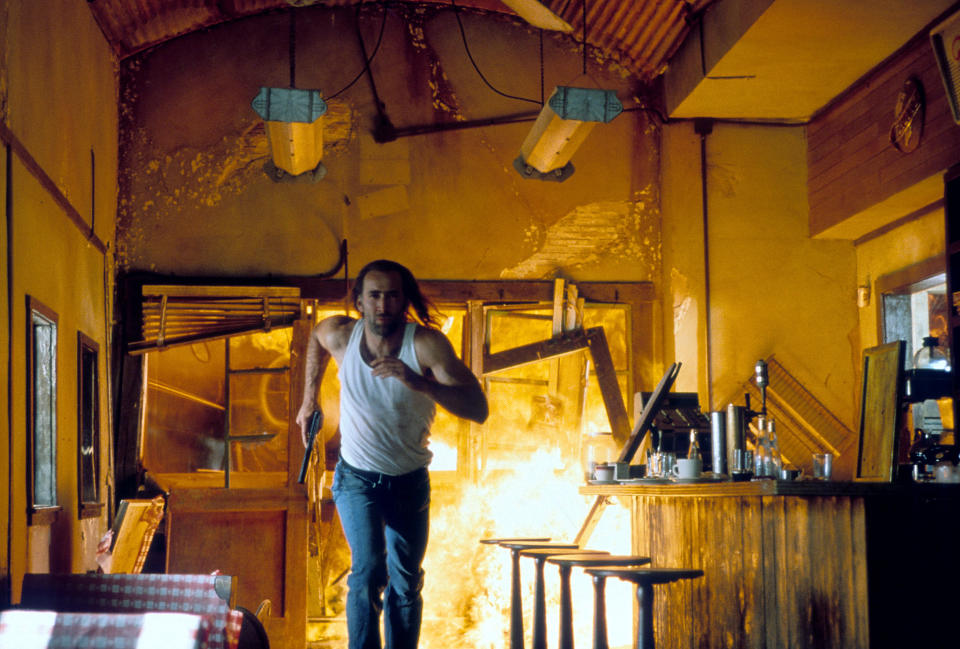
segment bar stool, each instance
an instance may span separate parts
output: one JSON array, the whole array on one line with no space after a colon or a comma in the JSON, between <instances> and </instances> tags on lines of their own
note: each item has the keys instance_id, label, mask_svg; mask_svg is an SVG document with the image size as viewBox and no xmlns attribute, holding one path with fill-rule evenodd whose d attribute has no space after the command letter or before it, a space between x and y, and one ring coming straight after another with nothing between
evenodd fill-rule
<instances>
[{"instance_id":1,"label":"bar stool","mask_svg":"<svg viewBox=\"0 0 960 649\"><path fill-rule=\"evenodd\" d=\"M551 556L571 554L587 555L610 556L610 552L599 550L589 550L578 548L563 549L551 548L528 548L520 551L520 557L529 557L534 558L536 573L534 611L533 618L532 649L547 649L546 636L545 588L544 579L544 569L545 561Z\"/></svg>"},{"instance_id":2,"label":"bar stool","mask_svg":"<svg viewBox=\"0 0 960 649\"><path fill-rule=\"evenodd\" d=\"M580 547L576 544L556 542L545 539L502 538L498 539L480 539L482 544L494 544L509 549L511 553L511 594L510 617L510 649L523 649L524 643L519 559L521 550L537 548L566 549L574 549Z\"/></svg>"},{"instance_id":3,"label":"bar stool","mask_svg":"<svg viewBox=\"0 0 960 649\"><path fill-rule=\"evenodd\" d=\"M561 589L559 639L559 649L574 649L574 643L572 619L572 601L570 579L572 568L576 566L587 568L593 566L642 566L650 563L650 558L634 555L609 555L581 554L550 555L546 561L559 567ZM594 625L594 644L596 645L598 631L597 627L598 621L602 626L604 642L606 637L604 615L598 620L595 616Z\"/></svg>"},{"instance_id":4,"label":"bar stool","mask_svg":"<svg viewBox=\"0 0 960 649\"><path fill-rule=\"evenodd\" d=\"M638 604L638 626L635 649L655 649L653 629L653 586L685 579L698 578L704 575L703 570L671 568L650 568L603 566L604 567L587 568L586 572L593 576L595 587L595 628L594 649L608 649L605 622L605 605L603 594L605 577L615 577L635 584ZM602 635L598 628L598 620L602 620Z\"/></svg>"}]
</instances>

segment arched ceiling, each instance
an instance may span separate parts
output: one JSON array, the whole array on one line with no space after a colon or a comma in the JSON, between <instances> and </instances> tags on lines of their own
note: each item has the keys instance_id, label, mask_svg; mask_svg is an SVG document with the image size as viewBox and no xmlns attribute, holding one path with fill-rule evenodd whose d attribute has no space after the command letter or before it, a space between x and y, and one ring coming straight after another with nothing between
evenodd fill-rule
<instances>
[{"instance_id":1,"label":"arched ceiling","mask_svg":"<svg viewBox=\"0 0 960 649\"><path fill-rule=\"evenodd\" d=\"M573 27L572 37L580 40L583 29L585 5L588 43L619 62L641 80L650 80L662 73L669 57L674 53L698 15L716 0L542 0L542 4ZM90 0L89 7L115 54L121 60L143 50L188 33L265 12L304 6L336 7L382 3L357 0ZM508 6L499 0L455 0L456 7L516 16ZM391 4L421 5L439 7L453 7L454 0L391 0Z\"/></svg>"}]
</instances>

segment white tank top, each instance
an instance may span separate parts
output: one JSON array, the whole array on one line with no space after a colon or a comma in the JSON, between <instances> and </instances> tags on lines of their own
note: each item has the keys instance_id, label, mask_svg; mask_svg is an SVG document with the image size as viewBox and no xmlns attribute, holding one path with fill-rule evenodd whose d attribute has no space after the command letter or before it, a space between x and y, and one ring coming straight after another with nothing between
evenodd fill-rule
<instances>
[{"instance_id":1,"label":"white tank top","mask_svg":"<svg viewBox=\"0 0 960 649\"><path fill-rule=\"evenodd\" d=\"M362 319L357 321L350 336L339 370L339 378L341 383L340 406L341 456L349 464L359 469L394 475L400 475L428 466L433 454L427 447L430 427L435 413L435 402L422 393L411 390L394 377L382 378L372 376L372 369L362 358L360 348L363 338L364 324ZM423 374L415 353L414 340L417 324L407 322L398 358L419 374Z\"/></svg>"}]
</instances>

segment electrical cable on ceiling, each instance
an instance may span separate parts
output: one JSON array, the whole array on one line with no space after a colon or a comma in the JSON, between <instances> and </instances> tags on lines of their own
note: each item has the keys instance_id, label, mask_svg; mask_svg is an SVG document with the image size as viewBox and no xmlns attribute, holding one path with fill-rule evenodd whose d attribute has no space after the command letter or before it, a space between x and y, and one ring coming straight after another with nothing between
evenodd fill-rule
<instances>
[{"instance_id":1,"label":"electrical cable on ceiling","mask_svg":"<svg viewBox=\"0 0 960 649\"><path fill-rule=\"evenodd\" d=\"M461 35L462 41L468 58L474 69L483 81L493 92L506 98L537 104L542 106L544 102L512 95L501 91L494 87L481 72L470 51L462 22L460 18L458 6L455 4L455 0L451 0L451 2ZM541 67L542 65L542 55L541 57Z\"/></svg>"},{"instance_id":2,"label":"electrical cable on ceiling","mask_svg":"<svg viewBox=\"0 0 960 649\"><path fill-rule=\"evenodd\" d=\"M582 74L587 75L587 11L586 0L583 0L582 5L582 18L583 22L582 29L582 45L583 49L582 66Z\"/></svg>"},{"instance_id":3,"label":"electrical cable on ceiling","mask_svg":"<svg viewBox=\"0 0 960 649\"><path fill-rule=\"evenodd\" d=\"M543 40L543 28L538 31L539 35L539 51L540 73L540 104L541 106L545 103L544 92L545 88L544 81L544 63Z\"/></svg>"},{"instance_id":4,"label":"electrical cable on ceiling","mask_svg":"<svg viewBox=\"0 0 960 649\"><path fill-rule=\"evenodd\" d=\"M294 10L292 8L288 11L290 12L289 33L289 58L290 88L295 88L295 72L296 60L295 56L296 50L296 45L295 41L296 33L296 23Z\"/></svg>"},{"instance_id":5,"label":"electrical cable on ceiling","mask_svg":"<svg viewBox=\"0 0 960 649\"><path fill-rule=\"evenodd\" d=\"M349 89L369 70L369 67L377 54L381 45L386 23L387 15L387 8L385 3L383 6L383 16L376 44L373 51L369 57L365 57L365 64L363 68L347 85L331 95L325 98L328 101L336 97ZM361 6L358 5L356 11L357 22L359 22L359 17Z\"/></svg>"}]
</instances>

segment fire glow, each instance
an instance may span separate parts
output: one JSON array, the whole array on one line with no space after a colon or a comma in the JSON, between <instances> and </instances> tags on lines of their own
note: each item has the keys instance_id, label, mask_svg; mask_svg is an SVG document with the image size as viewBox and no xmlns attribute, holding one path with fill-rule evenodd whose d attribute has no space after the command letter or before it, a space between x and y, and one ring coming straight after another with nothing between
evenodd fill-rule
<instances>
[{"instance_id":1,"label":"fire glow","mask_svg":"<svg viewBox=\"0 0 960 649\"><path fill-rule=\"evenodd\" d=\"M508 550L478 543L484 537L550 536L555 540L572 540L580 530L591 500L578 493L583 471L577 466L558 469L563 463L555 452L538 452L509 471L492 474L480 484L449 488L457 492L452 499L438 493L435 485L431 519L431 538L425 563L424 622L420 646L429 649L463 646L478 649L501 649L508 644L510 611L510 562ZM633 646L633 590L630 585L612 579L607 585L607 621L610 648ZM608 506L587 547L624 555L630 552L629 513L624 507ZM593 584L581 570L574 570L572 582L575 646L591 647L593 616ZM545 570L548 646L558 646L559 581L557 568L548 564ZM535 579L533 560L520 559L525 638L528 644L532 627L533 592Z\"/></svg>"}]
</instances>

